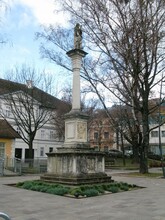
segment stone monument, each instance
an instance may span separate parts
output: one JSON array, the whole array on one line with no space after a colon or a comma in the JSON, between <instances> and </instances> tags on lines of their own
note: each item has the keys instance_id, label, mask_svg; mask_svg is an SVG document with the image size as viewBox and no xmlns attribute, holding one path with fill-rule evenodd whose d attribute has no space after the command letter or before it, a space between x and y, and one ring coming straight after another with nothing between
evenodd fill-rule
<instances>
[{"instance_id":1,"label":"stone monument","mask_svg":"<svg viewBox=\"0 0 165 220\"><path fill-rule=\"evenodd\" d=\"M70 112L65 115L65 140L62 148L57 148L56 152L47 153L48 159L48 164L47 173L40 177L45 181L67 184L75 185L95 183L111 182L111 177L106 175L105 170L104 153L99 152L90 147L87 138L87 122L89 117L80 110L80 73L82 58L88 54L82 49L82 32L80 24L76 24L74 31L74 49L67 52L67 55L71 58L72 62L73 78L72 101L72 108Z\"/></svg>"}]
</instances>

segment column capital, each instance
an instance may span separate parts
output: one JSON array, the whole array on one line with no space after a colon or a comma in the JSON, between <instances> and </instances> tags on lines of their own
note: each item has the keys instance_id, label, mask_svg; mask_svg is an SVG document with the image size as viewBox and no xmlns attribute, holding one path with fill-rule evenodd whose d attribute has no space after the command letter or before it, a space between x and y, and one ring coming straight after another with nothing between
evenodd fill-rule
<instances>
[{"instance_id":1,"label":"column capital","mask_svg":"<svg viewBox=\"0 0 165 220\"><path fill-rule=\"evenodd\" d=\"M66 53L68 56L72 58L72 57L77 55L81 57L85 57L88 53L87 53L84 51L80 49L73 49L71 50Z\"/></svg>"}]
</instances>

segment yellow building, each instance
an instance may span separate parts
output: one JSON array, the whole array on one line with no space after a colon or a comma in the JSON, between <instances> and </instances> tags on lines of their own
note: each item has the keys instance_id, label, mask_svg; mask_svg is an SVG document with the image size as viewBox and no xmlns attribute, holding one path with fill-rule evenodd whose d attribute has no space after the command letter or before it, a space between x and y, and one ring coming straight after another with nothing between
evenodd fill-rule
<instances>
[{"instance_id":1,"label":"yellow building","mask_svg":"<svg viewBox=\"0 0 165 220\"><path fill-rule=\"evenodd\" d=\"M11 158L12 156L12 150L14 147L15 142L15 138L21 138L19 134L15 131L9 123L5 120L0 119L0 158Z\"/></svg>"}]
</instances>

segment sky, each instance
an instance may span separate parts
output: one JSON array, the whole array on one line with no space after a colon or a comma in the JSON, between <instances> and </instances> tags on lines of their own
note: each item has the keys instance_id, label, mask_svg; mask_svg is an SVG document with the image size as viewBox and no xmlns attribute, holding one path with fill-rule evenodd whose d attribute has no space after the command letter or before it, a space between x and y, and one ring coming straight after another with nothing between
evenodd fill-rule
<instances>
[{"instance_id":1,"label":"sky","mask_svg":"<svg viewBox=\"0 0 165 220\"><path fill-rule=\"evenodd\" d=\"M56 67L46 59L41 59L41 56L39 52L39 47L40 43L39 40L36 40L35 37L36 32L40 32L42 30L41 25L48 25L52 24L54 25L59 24L65 27L67 19L67 16L65 16L61 13L55 13L55 11L59 9L59 5L55 4L53 0L6 0L7 4L7 11L1 10L0 13L1 22L0 25L0 33L7 39L7 43L0 46L0 77L3 77L5 73L9 70L22 65L25 64L39 70L45 69L46 73L47 72L55 73L57 67Z\"/></svg>"}]
</instances>

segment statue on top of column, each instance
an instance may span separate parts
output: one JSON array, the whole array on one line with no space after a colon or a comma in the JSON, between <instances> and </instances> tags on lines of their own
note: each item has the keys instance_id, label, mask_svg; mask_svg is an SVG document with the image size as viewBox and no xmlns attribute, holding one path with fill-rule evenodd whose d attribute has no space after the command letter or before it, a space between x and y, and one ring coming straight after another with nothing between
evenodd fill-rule
<instances>
[{"instance_id":1,"label":"statue on top of column","mask_svg":"<svg viewBox=\"0 0 165 220\"><path fill-rule=\"evenodd\" d=\"M74 29L74 48L77 49L82 49L82 32L80 24L77 23Z\"/></svg>"}]
</instances>

